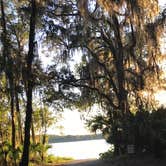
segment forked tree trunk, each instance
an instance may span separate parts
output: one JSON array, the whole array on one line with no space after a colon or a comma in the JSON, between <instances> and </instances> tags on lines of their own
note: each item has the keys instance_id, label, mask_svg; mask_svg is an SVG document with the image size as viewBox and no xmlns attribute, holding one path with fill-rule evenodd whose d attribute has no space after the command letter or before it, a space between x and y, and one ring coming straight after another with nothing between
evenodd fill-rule
<instances>
[{"instance_id":1,"label":"forked tree trunk","mask_svg":"<svg viewBox=\"0 0 166 166\"><path fill-rule=\"evenodd\" d=\"M116 49L114 53L115 66L117 75L117 85L118 93L117 97L118 101L118 108L121 112L120 119L119 119L122 123L126 123L126 118L129 112L128 103L127 93L125 85L126 78L125 77L124 60L124 51L121 36L120 31L120 27L117 16L115 15L113 15L112 18L113 23L112 21L115 36L117 43ZM116 155L120 155L121 151L120 146L121 143L118 140L118 134L114 144L115 148L114 153ZM118 133L118 128L116 132Z\"/></svg>"},{"instance_id":2,"label":"forked tree trunk","mask_svg":"<svg viewBox=\"0 0 166 166\"><path fill-rule=\"evenodd\" d=\"M29 41L29 49L27 59L27 72L26 70L27 77L27 90L26 94L27 98L26 113L25 125L24 134L24 144L22 157L21 159L20 166L28 166L29 160L29 155L30 137L30 133L32 118L32 111L33 113L32 104L32 92L33 88L32 71L32 64L34 55L33 54L34 47L35 33L36 14L36 4L35 0L31 0L31 11L30 24Z\"/></svg>"},{"instance_id":3,"label":"forked tree trunk","mask_svg":"<svg viewBox=\"0 0 166 166\"><path fill-rule=\"evenodd\" d=\"M119 108L122 112L123 116L124 115L128 112L127 99L127 94L125 88L125 78L124 61L124 54L122 41L120 31L120 27L117 16L115 15L113 15L112 18L114 30L115 37L117 41L117 46L115 54L116 54L114 60L115 58L115 66L117 74L118 93L118 98Z\"/></svg>"}]
</instances>

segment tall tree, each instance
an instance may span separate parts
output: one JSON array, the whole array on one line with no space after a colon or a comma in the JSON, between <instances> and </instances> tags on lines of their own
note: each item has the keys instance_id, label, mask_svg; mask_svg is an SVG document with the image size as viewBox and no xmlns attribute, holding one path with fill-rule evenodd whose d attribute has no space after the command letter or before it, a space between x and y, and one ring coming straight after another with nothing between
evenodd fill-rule
<instances>
[{"instance_id":1,"label":"tall tree","mask_svg":"<svg viewBox=\"0 0 166 166\"><path fill-rule=\"evenodd\" d=\"M165 16L165 11L159 13L158 2L154 0L152 2L139 0L134 1L122 0L118 1L88 0L77 1L77 6L73 1L69 10L63 11L63 2L59 8L58 3L55 4L59 10L58 21L56 22L50 20L45 22L48 28L49 26L48 36L54 39L58 46L60 45L64 52L60 52L60 57L71 57L71 53L78 49L77 56L83 55L83 59L82 62L78 68L79 77L70 72L68 67L63 74L51 73L55 79L60 80L59 90L64 90L65 86L69 88L74 87L79 87L83 98L81 105L91 102L100 102L105 109L106 113L109 117L109 124L106 126L114 126L116 133L123 125L133 109L133 105L135 111L144 109L146 105L150 106L149 98L147 97L149 92L154 92L160 74L159 63L163 57L160 51L160 38L163 32L166 17ZM155 84L152 84L152 78L156 81ZM56 29L59 33L54 33ZM60 18L60 14L64 15ZM107 127L105 131L110 129ZM49 14L50 18L53 15Z\"/></svg>"},{"instance_id":2,"label":"tall tree","mask_svg":"<svg viewBox=\"0 0 166 166\"><path fill-rule=\"evenodd\" d=\"M26 73L27 75L27 89L26 94L27 98L26 113L25 125L24 136L24 145L22 157L20 164L20 166L28 166L29 160L29 154L30 136L30 131L32 119L32 93L33 89L32 72L32 63L34 58L35 38L35 34L36 16L36 2L35 0L31 0L31 10L30 23L29 40L29 49L26 63L27 63Z\"/></svg>"},{"instance_id":3,"label":"tall tree","mask_svg":"<svg viewBox=\"0 0 166 166\"><path fill-rule=\"evenodd\" d=\"M87 25L85 28L88 32L83 35L87 37L86 43L82 45L86 49L87 59L84 66L82 80L88 76L89 80L84 83L85 87L97 91L100 96L102 95L101 101L104 103L111 127L107 127L103 130L108 136L109 130L114 129L116 136L119 128L122 128L126 125L128 116L132 110L131 106L135 105L135 110L143 110L148 100L147 94L157 88L156 83L152 84L152 78L158 83L160 75L159 64L163 57L160 51L160 39L164 29L165 21L165 11L159 13L158 5L156 1L148 2L150 1L106 1L98 0L96 3L96 8L92 11L90 11L89 1L80 1L80 11L85 19ZM114 143L118 146L118 138ZM103 101L103 96L107 100ZM103 117L100 122L102 124ZM119 148L114 148L117 149L117 154ZM147 8L149 9L147 13ZM86 92L90 94L89 91ZM103 125L104 127L104 120Z\"/></svg>"},{"instance_id":4,"label":"tall tree","mask_svg":"<svg viewBox=\"0 0 166 166\"><path fill-rule=\"evenodd\" d=\"M120 109L123 113L128 112L130 108L128 103L131 93L134 93L135 95L139 95L140 91L145 90L145 85L148 79L145 80L145 76L148 72L149 77L153 73L157 73L158 65L159 60L161 56L155 56L160 54L158 40L163 28L156 24L160 21L161 24L164 24L164 18L155 18L158 14L158 6L156 2L152 2L151 6L153 8L147 13L145 8L151 7L150 6L147 1L143 3L140 1L134 3L130 1L109 2L99 1L95 2L101 7L92 12L88 11L89 5L88 1L85 0L83 4L80 4L80 10L83 16L87 18L90 22L89 26L85 27L89 33L86 33L87 37L86 44L82 46L87 49L87 54L92 55L89 58L88 62L91 66L86 68L89 72L91 79L91 83L95 83L95 87L99 86L99 89L104 89L104 91L110 99L112 107L116 109ZM100 72L100 76L106 75L105 80L104 81L102 77L98 78ZM159 28L158 34L155 29ZM107 86L103 86L103 84L107 84ZM154 30L152 33L152 27Z\"/></svg>"},{"instance_id":5,"label":"tall tree","mask_svg":"<svg viewBox=\"0 0 166 166\"><path fill-rule=\"evenodd\" d=\"M1 24L3 32L2 33L2 38L1 38L3 46L3 57L4 69L8 82L9 86L10 102L11 115L12 127L12 138L11 140L13 149L15 149L15 124L14 101L14 84L13 67L13 58L12 58L10 49L9 44L10 46L9 38L7 30L6 19L4 7L4 3L3 0L1 0L1 15L2 17Z\"/></svg>"}]
</instances>

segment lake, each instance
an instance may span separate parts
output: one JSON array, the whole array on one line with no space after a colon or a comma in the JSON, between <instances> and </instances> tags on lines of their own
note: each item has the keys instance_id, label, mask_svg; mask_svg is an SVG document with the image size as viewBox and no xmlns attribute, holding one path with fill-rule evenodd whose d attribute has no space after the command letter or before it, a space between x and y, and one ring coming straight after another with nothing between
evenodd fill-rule
<instances>
[{"instance_id":1,"label":"lake","mask_svg":"<svg viewBox=\"0 0 166 166\"><path fill-rule=\"evenodd\" d=\"M49 145L52 145L52 148L48 150L48 153L56 156L67 157L71 157L75 159L86 159L95 158L99 158L99 154L107 151L111 145L107 143L106 142L104 139L100 139L96 140L91 140L81 141L69 142L53 143Z\"/></svg>"}]
</instances>

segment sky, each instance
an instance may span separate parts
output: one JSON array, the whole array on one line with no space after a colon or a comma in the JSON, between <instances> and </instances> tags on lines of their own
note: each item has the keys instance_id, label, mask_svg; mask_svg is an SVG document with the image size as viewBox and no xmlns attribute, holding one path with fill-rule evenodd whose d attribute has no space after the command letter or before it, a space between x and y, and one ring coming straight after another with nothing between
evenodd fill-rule
<instances>
[{"instance_id":1,"label":"sky","mask_svg":"<svg viewBox=\"0 0 166 166\"><path fill-rule=\"evenodd\" d=\"M63 135L82 135L91 134L91 133L86 127L85 122L81 117L81 113L79 111L75 110L71 110L65 109L63 113L63 118L59 120L59 122L54 125L50 128L48 130L48 134Z\"/></svg>"},{"instance_id":2,"label":"sky","mask_svg":"<svg viewBox=\"0 0 166 166\"><path fill-rule=\"evenodd\" d=\"M166 1L164 0L159 0L159 4L162 6L166 4Z\"/></svg>"},{"instance_id":3,"label":"sky","mask_svg":"<svg viewBox=\"0 0 166 166\"><path fill-rule=\"evenodd\" d=\"M68 110L66 109L63 114L63 118L56 124L50 128L48 130L48 134L65 135L83 135L90 134L90 130L89 132L87 128L86 129L85 120L84 122L81 118L81 113L76 110ZM166 105L166 91L161 91L156 95L156 99L161 101L160 102L161 104ZM45 57L42 61L45 62L47 61L47 65L48 63L50 64L52 60L52 58ZM159 0L160 7L161 6L163 6L166 2L165 0ZM60 129L56 126L62 126L64 127ZM43 53L39 52L39 55Z\"/></svg>"}]
</instances>

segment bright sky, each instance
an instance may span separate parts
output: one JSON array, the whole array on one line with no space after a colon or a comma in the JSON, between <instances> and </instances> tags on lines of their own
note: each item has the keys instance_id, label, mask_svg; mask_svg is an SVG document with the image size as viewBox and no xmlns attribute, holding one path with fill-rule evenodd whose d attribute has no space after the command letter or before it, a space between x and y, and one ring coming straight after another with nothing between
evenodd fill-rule
<instances>
[{"instance_id":1,"label":"bright sky","mask_svg":"<svg viewBox=\"0 0 166 166\"><path fill-rule=\"evenodd\" d=\"M48 131L49 134L64 135L83 135L90 134L90 133L86 128L85 121L81 119L81 113L76 110L68 110L66 109L63 113L63 117L58 123L51 127Z\"/></svg>"},{"instance_id":2,"label":"bright sky","mask_svg":"<svg viewBox=\"0 0 166 166\"><path fill-rule=\"evenodd\" d=\"M51 134L55 134L60 135L58 134L70 135L74 135L89 134L90 132L86 129L84 123L86 122L82 120L81 119L81 113L80 113L76 110L70 111L72 110L65 110L63 114L63 119L57 124L48 130L48 133ZM166 91L160 91L156 96L157 100L160 100L161 104L165 104L166 106ZM51 56L50 58L43 57L43 55L40 51L40 48L39 50L39 55L42 55L41 58L45 65L46 64L50 64L52 60ZM166 5L166 1L164 0L159 0L159 3L161 6ZM57 126L63 126L63 128L61 129L57 128Z\"/></svg>"},{"instance_id":3,"label":"bright sky","mask_svg":"<svg viewBox=\"0 0 166 166\"><path fill-rule=\"evenodd\" d=\"M166 4L166 1L164 0L159 0L159 4L162 6Z\"/></svg>"},{"instance_id":4,"label":"bright sky","mask_svg":"<svg viewBox=\"0 0 166 166\"><path fill-rule=\"evenodd\" d=\"M161 105L165 105L166 107L166 91L162 90L163 91L159 91L156 95L155 94L156 100L158 100Z\"/></svg>"}]
</instances>

